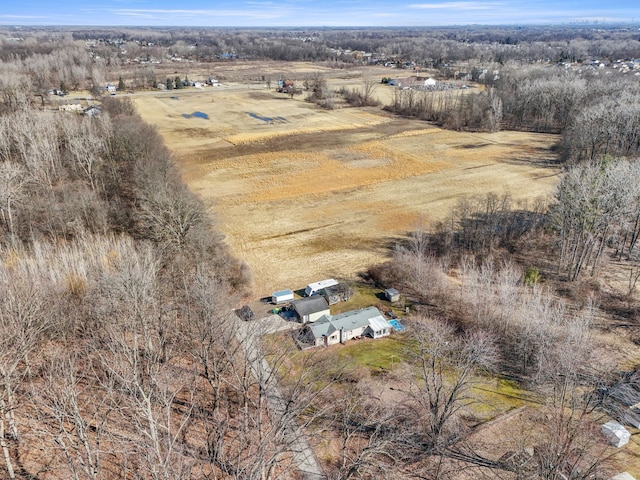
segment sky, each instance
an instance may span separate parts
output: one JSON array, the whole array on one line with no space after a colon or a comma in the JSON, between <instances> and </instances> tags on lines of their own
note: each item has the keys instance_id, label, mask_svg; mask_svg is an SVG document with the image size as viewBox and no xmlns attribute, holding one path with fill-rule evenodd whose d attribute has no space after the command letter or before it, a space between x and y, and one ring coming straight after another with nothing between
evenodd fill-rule
<instances>
[{"instance_id":1,"label":"sky","mask_svg":"<svg viewBox=\"0 0 640 480\"><path fill-rule=\"evenodd\" d=\"M0 5L0 25L61 25L140 26L285 27L410 26L525 24L614 23L640 23L640 0L518 0L512 1L490 0L297 0L102 0L83 0L1 0Z\"/></svg>"}]
</instances>

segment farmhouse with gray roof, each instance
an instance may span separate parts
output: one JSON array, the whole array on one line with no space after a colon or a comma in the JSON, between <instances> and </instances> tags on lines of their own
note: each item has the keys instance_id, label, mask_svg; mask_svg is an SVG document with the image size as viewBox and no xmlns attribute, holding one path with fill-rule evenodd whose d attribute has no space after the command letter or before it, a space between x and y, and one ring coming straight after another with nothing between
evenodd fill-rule
<instances>
[{"instance_id":1,"label":"farmhouse with gray roof","mask_svg":"<svg viewBox=\"0 0 640 480\"><path fill-rule=\"evenodd\" d=\"M312 324L307 325L302 331L301 336L304 343L311 344L315 346L327 346L339 343L343 343L356 337L368 335L374 338L378 338L389 335L392 327L376 307L369 307L364 309L346 312L335 316L325 315Z\"/></svg>"}]
</instances>

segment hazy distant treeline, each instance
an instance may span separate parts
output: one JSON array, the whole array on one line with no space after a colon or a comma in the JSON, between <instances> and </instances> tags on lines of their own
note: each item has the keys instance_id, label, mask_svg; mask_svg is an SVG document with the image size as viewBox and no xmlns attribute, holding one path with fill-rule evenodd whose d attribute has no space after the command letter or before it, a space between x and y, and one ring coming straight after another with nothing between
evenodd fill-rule
<instances>
[{"instance_id":1,"label":"hazy distant treeline","mask_svg":"<svg viewBox=\"0 0 640 480\"><path fill-rule=\"evenodd\" d=\"M102 53L101 58L113 63L137 55L165 53L188 56L195 60L208 61L231 55L252 59L296 60L301 61L338 61L361 63L363 58L350 52L357 51L373 53L372 60L389 61L411 61L422 67L439 67L462 62L503 63L512 60L527 62L580 62L592 59L611 60L640 57L640 36L633 26L584 25L584 26L471 27L427 28L321 28L291 29L191 28L125 28L99 29L69 28L60 30L38 29L23 29L21 34L32 38L28 43L8 43L5 55L10 54L23 58L54 47L53 43L64 39L102 41L95 49ZM0 31L8 38L14 38L15 31Z\"/></svg>"}]
</instances>

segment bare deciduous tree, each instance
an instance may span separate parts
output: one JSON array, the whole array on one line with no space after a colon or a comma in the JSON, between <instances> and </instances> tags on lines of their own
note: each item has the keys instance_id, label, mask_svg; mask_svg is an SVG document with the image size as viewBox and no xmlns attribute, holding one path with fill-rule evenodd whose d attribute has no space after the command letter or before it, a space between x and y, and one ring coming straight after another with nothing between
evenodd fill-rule
<instances>
[{"instance_id":1,"label":"bare deciduous tree","mask_svg":"<svg viewBox=\"0 0 640 480\"><path fill-rule=\"evenodd\" d=\"M456 428L456 420L461 411L475 401L470 394L470 388L476 380L476 374L493 369L498 359L497 349L491 336L480 331L472 332L460 337L456 335L453 327L439 320L418 317L414 319L415 335L409 350L411 362L417 369L417 379L409 377L409 406L416 416L418 433L422 436L425 448L428 452L441 453L449 446L460 439L460 432Z\"/></svg>"},{"instance_id":2,"label":"bare deciduous tree","mask_svg":"<svg viewBox=\"0 0 640 480\"><path fill-rule=\"evenodd\" d=\"M176 313L164 308L158 280L159 265L152 250L148 248L139 251L130 251L127 258L116 259L112 269L105 271L102 281L102 294L106 302L102 313L108 320L103 322L103 341L108 347L100 351L101 365L116 390L108 393L121 399L120 408L121 420L130 426L138 437L139 464L140 474L149 478L160 480L178 479L188 475L192 464L185 452L186 446L182 440L193 414L194 405L192 396L194 379L187 373L182 374L172 348L177 342L168 338L177 334ZM184 408L175 408L181 401Z\"/></svg>"},{"instance_id":3,"label":"bare deciduous tree","mask_svg":"<svg viewBox=\"0 0 640 480\"><path fill-rule=\"evenodd\" d=\"M83 358L78 358L80 354L68 345L66 351L54 351L46 364L42 384L34 385L32 396L35 410L40 414L40 428L35 434L40 436L43 445L52 444L52 457L62 453L67 470L59 474L72 477L76 480L82 478L96 480L103 478L121 445L110 435L115 429L111 423L114 412L119 406L116 398L104 393L112 391L115 386L111 385L107 388L98 381L98 372L91 370L90 351L82 352Z\"/></svg>"},{"instance_id":4,"label":"bare deciduous tree","mask_svg":"<svg viewBox=\"0 0 640 480\"><path fill-rule=\"evenodd\" d=\"M598 161L587 164L578 165L570 169L563 178L556 193L556 201L551 212L553 223L560 236L560 246L559 271L565 274L569 280L575 281L584 269L590 268L592 276L597 273L601 258L608 239L623 223L634 189L629 182L631 178L630 163L623 161L611 162Z\"/></svg>"},{"instance_id":5,"label":"bare deciduous tree","mask_svg":"<svg viewBox=\"0 0 640 480\"><path fill-rule=\"evenodd\" d=\"M0 165L0 213L3 222L7 227L10 236L14 236L14 228L12 211L15 205L21 201L26 180L23 169L17 164L3 161Z\"/></svg>"},{"instance_id":6,"label":"bare deciduous tree","mask_svg":"<svg viewBox=\"0 0 640 480\"><path fill-rule=\"evenodd\" d=\"M47 311L47 291L45 282L26 265L21 263L11 268L0 264L0 432L0 441L9 478L15 478L11 450L7 442L19 445L20 436L15 413L21 399L16 393L30 367L30 358L42 345L46 333L51 326Z\"/></svg>"}]
</instances>

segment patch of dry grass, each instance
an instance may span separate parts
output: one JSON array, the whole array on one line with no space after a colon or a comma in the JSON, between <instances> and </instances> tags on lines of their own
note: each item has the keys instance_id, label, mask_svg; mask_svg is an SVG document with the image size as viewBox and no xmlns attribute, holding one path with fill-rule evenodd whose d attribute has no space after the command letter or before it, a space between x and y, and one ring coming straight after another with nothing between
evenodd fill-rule
<instances>
[{"instance_id":1,"label":"patch of dry grass","mask_svg":"<svg viewBox=\"0 0 640 480\"><path fill-rule=\"evenodd\" d=\"M212 208L234 254L246 261L252 270L256 296L262 296L281 288L300 288L313 279L335 276L348 279L371 264L385 260L387 244L414 227L445 218L460 196L510 191L515 200L531 199L551 191L556 182L555 171L539 165L547 157L555 136L512 132L480 134L445 131L422 122L393 117L380 110L344 108L331 111L323 110L298 98L292 100L255 85L227 85L206 91L179 93L179 101L162 92L137 96L134 101L144 119L155 124L180 161L185 180ZM286 123L269 124L250 117L247 112L286 119ZM183 113L206 112L210 120L181 118Z\"/></svg>"}]
</instances>

